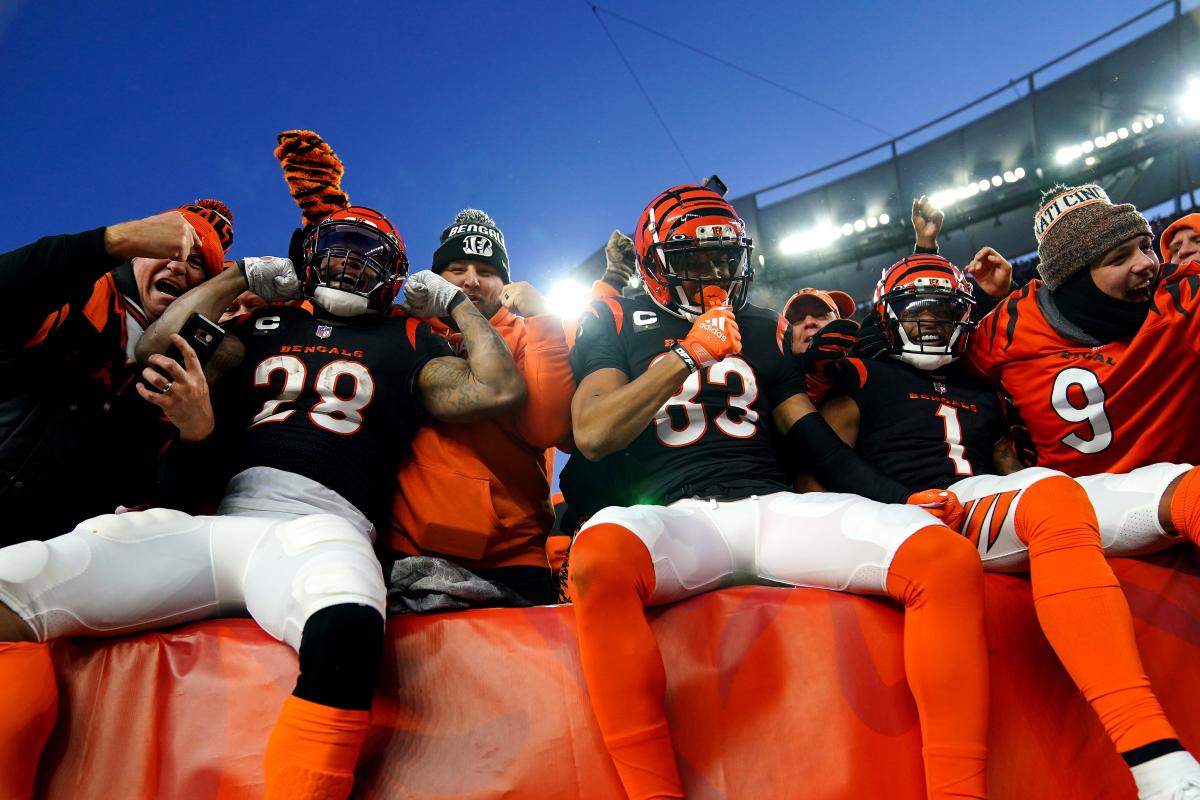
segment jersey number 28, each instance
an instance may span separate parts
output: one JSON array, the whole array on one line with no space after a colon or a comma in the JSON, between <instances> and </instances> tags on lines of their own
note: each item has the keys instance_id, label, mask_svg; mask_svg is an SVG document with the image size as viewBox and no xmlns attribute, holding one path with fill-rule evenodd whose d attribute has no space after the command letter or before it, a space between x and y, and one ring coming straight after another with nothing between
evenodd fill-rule
<instances>
[{"instance_id":1,"label":"jersey number 28","mask_svg":"<svg viewBox=\"0 0 1200 800\"><path fill-rule=\"evenodd\" d=\"M338 434L346 435L356 433L362 425L362 413L372 400L374 391L374 381L367 367L356 361L338 360L324 365L315 375L313 387L319 398L308 413L308 417L317 426ZM273 373L281 371L284 375L283 389L278 398L266 401L251 422L251 426L284 421L294 414L297 409L281 409L285 405L295 402L302 393L307 375L307 368L303 361L291 354L269 357L257 365L254 376L256 386L268 386ZM341 377L352 379L352 390L348 396L339 395L335 390Z\"/></svg>"}]
</instances>

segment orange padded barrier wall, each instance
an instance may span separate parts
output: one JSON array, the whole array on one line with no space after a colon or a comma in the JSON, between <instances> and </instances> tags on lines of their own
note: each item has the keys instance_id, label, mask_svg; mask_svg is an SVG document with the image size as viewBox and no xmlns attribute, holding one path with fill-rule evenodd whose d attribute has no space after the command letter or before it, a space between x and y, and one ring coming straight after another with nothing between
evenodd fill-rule
<instances>
[{"instance_id":1,"label":"orange padded barrier wall","mask_svg":"<svg viewBox=\"0 0 1200 800\"><path fill-rule=\"evenodd\" d=\"M923 796L917 715L901 669L901 614L887 601L809 590L750 587L721 591L654 612L668 674L670 719L691 800L763 798L922 800ZM590 713L578 661L571 610L564 607L469 612L390 620L388 657L354 797L423 800L525 798L601 800L621 796ZM83 798L260 798L261 755L276 713L296 678L295 655L245 619L185 626L168 632L107 640L63 641L52 646L62 692L59 722L40 766L38 796L63 800ZM1132 780L1038 631L1026 579L992 574L987 579L992 702L990 789L993 800L1134 799ZM1187 746L1200 749L1200 570L1191 552L1179 548L1146 560L1112 562L1130 600L1148 673Z\"/></svg>"}]
</instances>

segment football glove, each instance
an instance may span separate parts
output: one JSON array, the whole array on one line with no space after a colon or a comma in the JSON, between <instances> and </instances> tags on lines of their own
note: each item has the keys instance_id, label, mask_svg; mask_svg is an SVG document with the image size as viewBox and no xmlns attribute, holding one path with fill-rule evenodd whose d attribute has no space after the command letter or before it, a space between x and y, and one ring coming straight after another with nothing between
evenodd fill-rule
<instances>
[{"instance_id":1,"label":"football glove","mask_svg":"<svg viewBox=\"0 0 1200 800\"><path fill-rule=\"evenodd\" d=\"M293 263L289 258L269 257L249 257L236 261L246 280L248 290L268 302L283 302L298 299L302 296L300 282Z\"/></svg>"},{"instance_id":2,"label":"football glove","mask_svg":"<svg viewBox=\"0 0 1200 800\"><path fill-rule=\"evenodd\" d=\"M831 389L835 386L842 371L848 368L846 360L856 345L859 326L851 319L838 319L830 322L815 334L808 348L800 357L805 376L806 392L815 406L821 405Z\"/></svg>"},{"instance_id":3,"label":"football glove","mask_svg":"<svg viewBox=\"0 0 1200 800\"><path fill-rule=\"evenodd\" d=\"M940 520L942 524L960 534L964 519L964 509L954 492L944 489L930 489L912 493L906 500L906 504L916 506L924 509Z\"/></svg>"},{"instance_id":4,"label":"football glove","mask_svg":"<svg viewBox=\"0 0 1200 800\"><path fill-rule=\"evenodd\" d=\"M732 310L726 306L718 306L707 311L696 319L688 335L677 344L677 352L693 372L717 362L726 357L741 352L741 335Z\"/></svg>"},{"instance_id":5,"label":"football glove","mask_svg":"<svg viewBox=\"0 0 1200 800\"><path fill-rule=\"evenodd\" d=\"M422 318L443 317L448 316L457 305L466 300L466 296L461 289L430 270L422 270L409 276L404 285L404 301L399 305L414 316Z\"/></svg>"}]
</instances>

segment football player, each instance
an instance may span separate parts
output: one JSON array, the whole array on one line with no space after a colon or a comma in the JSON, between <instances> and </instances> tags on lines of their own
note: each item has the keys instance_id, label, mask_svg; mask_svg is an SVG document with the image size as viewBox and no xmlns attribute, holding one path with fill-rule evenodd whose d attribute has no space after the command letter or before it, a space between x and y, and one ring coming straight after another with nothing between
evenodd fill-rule
<instances>
[{"instance_id":1,"label":"football player","mask_svg":"<svg viewBox=\"0 0 1200 800\"><path fill-rule=\"evenodd\" d=\"M1091 491L1059 472L1035 467L999 476L1015 468L1002 401L993 388L972 376L958 360L966 349L971 328L972 289L963 272L939 255L911 255L883 271L868 328L882 329L885 346L875 359L849 360L821 413L844 441L901 486L947 487L965 506L963 533L977 547L986 570L1029 570L1037 617L1052 647L1097 714L1108 734L1131 768L1142 800L1175 800L1200 795L1200 765L1185 751L1152 692L1138 655L1129 608L1102 551L1102 538L1114 555L1162 546L1157 524L1143 531L1127 518L1156 517L1158 508L1144 506L1138 492L1125 493L1123 483L1138 480L1129 476L1097 476L1081 480ZM832 488L845 486L836 470L822 470L816 476ZM875 499L890 499L886 491Z\"/></svg>"},{"instance_id":2,"label":"football player","mask_svg":"<svg viewBox=\"0 0 1200 800\"><path fill-rule=\"evenodd\" d=\"M583 670L596 719L626 792L631 799L684 797L664 710L664 668L644 607L668 603L734 583L759 580L891 596L906 606L905 668L920 713L929 798L985 796L987 665L982 625L982 575L972 546L924 510L910 505L885 505L847 494L795 494L771 447L771 427L793 439L793 425L824 425L804 394L804 378L785 344L786 320L746 302L753 274L744 223L718 192L687 184L662 192L643 211L635 235L638 270L647 295L598 301L584 314L571 358L579 384L571 407L576 448L560 479L565 496L576 510L589 517L574 542L569 561L569 590L574 601Z\"/></svg>"},{"instance_id":3,"label":"football player","mask_svg":"<svg viewBox=\"0 0 1200 800\"><path fill-rule=\"evenodd\" d=\"M390 220L369 208L350 207L334 213L307 232L299 274L288 259L250 259L184 295L147 332L142 347L160 351L172 340L185 355L185 366L161 355L151 355L139 391L179 424L185 439L219 440L219 456L234 467L216 516L202 517L163 508L93 518L49 542L27 542L0 550L0 640L0 679L0 797L28 796L39 749L54 718L54 677L42 643L70 635L108 635L247 611L267 632L298 650L300 673L266 747L265 772L267 798L347 797L366 728L382 654L386 589L372 546L373 523L387 508L398 459L405 453L423 412L445 421L474 420L511 409L524 400L524 385L502 340L460 290L426 270L407 279L406 314L390 315L392 298L408 271L403 243ZM270 302L306 297L311 305L262 307L238 322L229 340L244 358L223 380L215 421L195 354L175 332L194 311L214 318L247 288ZM469 358L460 360L419 317L451 316L469 345Z\"/></svg>"}]
</instances>

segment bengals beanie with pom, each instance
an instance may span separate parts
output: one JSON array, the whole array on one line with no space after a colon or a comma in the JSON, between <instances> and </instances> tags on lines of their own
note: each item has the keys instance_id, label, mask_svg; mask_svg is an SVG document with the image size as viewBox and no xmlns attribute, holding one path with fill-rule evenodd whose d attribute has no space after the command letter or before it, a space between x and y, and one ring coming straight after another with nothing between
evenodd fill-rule
<instances>
[{"instance_id":1,"label":"bengals beanie with pom","mask_svg":"<svg viewBox=\"0 0 1200 800\"><path fill-rule=\"evenodd\" d=\"M509 263L503 235L494 220L485 212L475 209L464 209L458 213L454 222L441 233L441 244L433 256L432 271L439 274L452 262L469 260L487 263L495 267L500 273L504 283L510 283Z\"/></svg>"}]
</instances>

